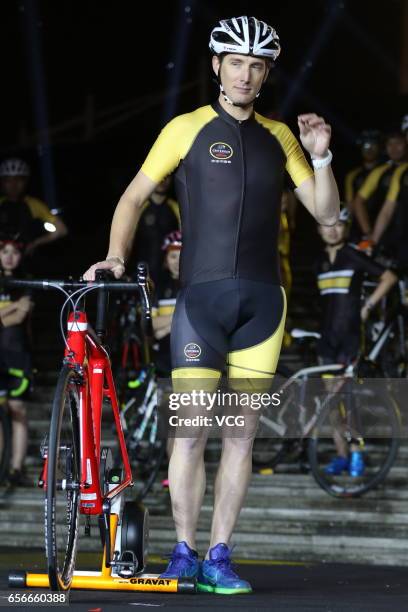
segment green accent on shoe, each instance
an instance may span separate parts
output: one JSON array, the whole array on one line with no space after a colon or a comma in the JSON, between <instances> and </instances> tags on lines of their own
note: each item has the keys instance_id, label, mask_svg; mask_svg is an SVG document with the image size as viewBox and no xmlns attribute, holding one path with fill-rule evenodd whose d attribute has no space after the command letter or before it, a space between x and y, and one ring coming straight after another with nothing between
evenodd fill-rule
<instances>
[{"instance_id":1,"label":"green accent on shoe","mask_svg":"<svg viewBox=\"0 0 408 612\"><path fill-rule=\"evenodd\" d=\"M206 584L204 584L197 582L197 590L200 592L211 592L217 594L229 595L242 594L252 593L252 588L230 588L213 586Z\"/></svg>"}]
</instances>

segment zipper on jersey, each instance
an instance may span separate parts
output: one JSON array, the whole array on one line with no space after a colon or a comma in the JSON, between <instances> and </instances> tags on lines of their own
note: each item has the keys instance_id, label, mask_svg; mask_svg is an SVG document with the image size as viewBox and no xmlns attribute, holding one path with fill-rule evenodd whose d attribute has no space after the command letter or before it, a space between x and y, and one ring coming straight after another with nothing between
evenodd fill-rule
<instances>
[{"instance_id":1,"label":"zipper on jersey","mask_svg":"<svg viewBox=\"0 0 408 612\"><path fill-rule=\"evenodd\" d=\"M242 133L242 126L240 121L237 126L241 151L242 173L242 179L241 196L240 203L237 229L235 247L234 258L233 279L237 278L238 251L239 241L240 232L242 219L243 209L245 195L246 179L246 175L245 158L243 142Z\"/></svg>"}]
</instances>

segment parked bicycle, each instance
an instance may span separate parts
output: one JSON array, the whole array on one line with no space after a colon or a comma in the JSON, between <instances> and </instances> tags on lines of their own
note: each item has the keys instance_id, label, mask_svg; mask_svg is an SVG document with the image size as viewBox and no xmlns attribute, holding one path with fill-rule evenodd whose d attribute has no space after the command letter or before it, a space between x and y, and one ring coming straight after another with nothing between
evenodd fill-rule
<instances>
[{"instance_id":1,"label":"parked bicycle","mask_svg":"<svg viewBox=\"0 0 408 612\"><path fill-rule=\"evenodd\" d=\"M307 458L311 472L317 482L326 492L337 497L357 497L377 486L385 479L396 458L401 434L401 417L398 405L394 397L391 383L385 379L378 378L379 371L378 358L385 343L384 337L389 337L390 329L387 325L377 339L367 356L362 356L353 364L346 367L341 364L330 364L303 368L280 381L280 389L282 401L276 413L269 411L260 416L261 431L254 447L254 464L274 468L286 458ZM328 462L336 453L335 439L350 451L355 448L364 453L366 463L364 473L358 478L342 473L338 475L329 474L326 469ZM291 335L301 341L319 338L319 334L295 329ZM375 380L370 384L363 384L369 378Z\"/></svg>"},{"instance_id":2,"label":"parked bicycle","mask_svg":"<svg viewBox=\"0 0 408 612\"><path fill-rule=\"evenodd\" d=\"M133 485L132 473L121 423L119 407L108 354L103 344L105 334L108 291L138 291L141 297L145 333L150 334L151 316L146 267L139 266L137 283L131 283L106 280L106 273L98 273L96 282L71 281L19 280L9 281L10 285L35 289L54 289L64 292L66 299L61 310L60 322L65 345L64 357L54 397L49 434L42 447L44 464L39 484L45 491L45 545L49 583L53 590L66 590L70 588L74 572L78 538L79 514L86 516L85 534L90 534L90 520L93 515L99 517L102 543L106 550L104 563L120 576L127 577L141 574L146 564L146 550L148 530L148 513L138 502L124 502L124 491ZM102 445L103 404L109 404L114 418L117 442L121 459L121 467L114 467L111 447ZM94 291L98 292L97 313L95 332L88 325L84 300L85 295ZM66 306L72 306L68 318L68 334L64 330L63 317Z\"/></svg>"}]
</instances>

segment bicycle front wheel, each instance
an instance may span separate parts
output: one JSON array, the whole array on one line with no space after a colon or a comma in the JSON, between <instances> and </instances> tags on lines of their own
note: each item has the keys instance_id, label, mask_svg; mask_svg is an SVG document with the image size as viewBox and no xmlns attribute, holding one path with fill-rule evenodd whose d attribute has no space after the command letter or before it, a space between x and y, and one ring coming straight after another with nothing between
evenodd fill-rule
<instances>
[{"instance_id":1,"label":"bicycle front wheel","mask_svg":"<svg viewBox=\"0 0 408 612\"><path fill-rule=\"evenodd\" d=\"M398 451L400 432L400 420L398 407L390 393L363 391L354 391L352 404L347 407L333 397L322 410L318 417L309 442L309 460L312 473L317 483L328 493L336 497L359 497L378 485L385 479L395 460ZM353 472L351 465L338 474L329 473L328 467L331 460L337 455L339 446L343 447L351 459L353 451L359 452L359 469Z\"/></svg>"},{"instance_id":2,"label":"bicycle front wheel","mask_svg":"<svg viewBox=\"0 0 408 612\"><path fill-rule=\"evenodd\" d=\"M45 511L45 542L49 582L52 590L68 590L71 585L75 564L78 533L80 482L80 444L79 421L79 391L76 373L67 365L61 369L54 398L48 442Z\"/></svg>"}]
</instances>

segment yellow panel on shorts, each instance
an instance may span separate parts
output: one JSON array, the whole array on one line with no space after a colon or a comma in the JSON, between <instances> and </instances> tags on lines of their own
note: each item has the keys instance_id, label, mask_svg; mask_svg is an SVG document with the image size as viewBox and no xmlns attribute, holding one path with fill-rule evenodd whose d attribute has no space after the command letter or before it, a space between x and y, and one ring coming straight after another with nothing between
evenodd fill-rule
<instances>
[{"instance_id":1,"label":"yellow panel on shorts","mask_svg":"<svg viewBox=\"0 0 408 612\"><path fill-rule=\"evenodd\" d=\"M178 393L183 392L187 393L196 390L202 390L206 392L212 392L216 389L221 378L221 371L215 369L200 367L184 367L180 368L172 369L172 374L173 390Z\"/></svg>"},{"instance_id":2,"label":"yellow panel on shorts","mask_svg":"<svg viewBox=\"0 0 408 612\"><path fill-rule=\"evenodd\" d=\"M251 379L261 379L270 380L274 376L279 358L284 332L287 306L285 292L281 286L282 293L284 300L284 308L280 322L274 333L268 338L257 345L229 353L228 356L228 378L231 379L242 379L242 385L236 380L235 383L230 382L230 386L235 389L237 385L248 388L258 388L262 384L260 380L251 382Z\"/></svg>"}]
</instances>

